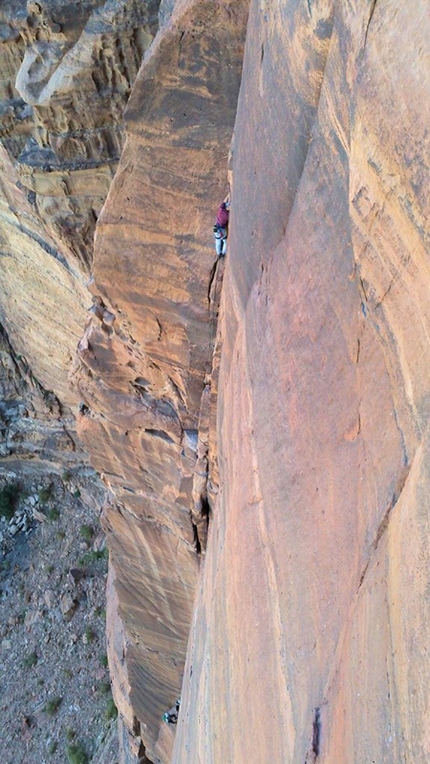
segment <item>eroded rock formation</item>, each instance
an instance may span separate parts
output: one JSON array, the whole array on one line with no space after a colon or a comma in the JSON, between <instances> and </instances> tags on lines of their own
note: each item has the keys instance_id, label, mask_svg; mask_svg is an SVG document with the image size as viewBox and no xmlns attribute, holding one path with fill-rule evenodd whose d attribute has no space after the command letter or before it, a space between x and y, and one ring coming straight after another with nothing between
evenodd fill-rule
<instances>
[{"instance_id":1,"label":"eroded rock formation","mask_svg":"<svg viewBox=\"0 0 430 764\"><path fill-rule=\"evenodd\" d=\"M71 408L77 406L79 400L67 381L70 368L91 301L86 285L90 272L95 224L115 171L124 140L123 112L144 52L158 30L158 2L102 2L95 0L74 4L60 1L32 2L18 0L1 4L0 20L0 319L16 354L22 358L40 388L53 393L68 419L68 428L75 429ZM36 422L35 427L42 432L44 425ZM28 427L29 419L19 426Z\"/></svg>"},{"instance_id":2,"label":"eroded rock formation","mask_svg":"<svg viewBox=\"0 0 430 764\"><path fill-rule=\"evenodd\" d=\"M1 294L3 383L2 447L50 451L41 429L18 430L17 421L31 409L23 394L23 378L32 387L33 417L48 415L47 398L61 407L65 430L72 431L71 409L77 412L79 434L111 494L103 516L111 553L108 636L115 698L120 709L123 760L205 764L252 762L422 762L430 757L426 723L428 654L428 371L429 364L428 231L428 11L423 0L407 6L401 0L337 3L332 0L210 0L163 0L159 2L86 2L73 14L68 3L6 3L1 11ZM232 215L217 339L215 335L223 262L214 273L211 228L215 208L227 190L227 161L234 126L229 169L232 192ZM160 718L183 692L177 733ZM146 53L128 103L124 130L122 113L145 49ZM246 23L247 37L239 101L238 97Z\"/></svg>"},{"instance_id":3,"label":"eroded rock formation","mask_svg":"<svg viewBox=\"0 0 430 764\"><path fill-rule=\"evenodd\" d=\"M227 191L226 165L237 103L247 3L178 3L168 25L158 35L137 78L126 112L127 139L116 176L98 224L93 268L96 309L80 345L73 380L89 411L80 420L79 433L90 451L93 465L104 474L115 499L105 514L120 621L111 600L111 657L123 650L127 680L115 682L117 701L130 730L139 731L152 761L169 761L172 734L160 718L180 694L186 646L201 555L204 550L207 519L208 422L210 405L210 387L215 326L210 303L210 281L214 258L210 231L215 208ZM114 632L122 622L121 651Z\"/></svg>"}]
</instances>

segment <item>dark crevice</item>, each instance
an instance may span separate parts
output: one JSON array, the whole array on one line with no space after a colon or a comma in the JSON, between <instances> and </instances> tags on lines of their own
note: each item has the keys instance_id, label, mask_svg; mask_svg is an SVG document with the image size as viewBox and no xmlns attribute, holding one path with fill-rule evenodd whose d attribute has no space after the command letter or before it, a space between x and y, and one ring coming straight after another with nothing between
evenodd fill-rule
<instances>
[{"instance_id":1,"label":"dark crevice","mask_svg":"<svg viewBox=\"0 0 430 764\"><path fill-rule=\"evenodd\" d=\"M156 318L156 321L158 326L159 332L157 337L157 341L161 341L162 336L163 334L163 330L162 325L158 318Z\"/></svg>"},{"instance_id":2,"label":"dark crevice","mask_svg":"<svg viewBox=\"0 0 430 764\"><path fill-rule=\"evenodd\" d=\"M154 429L148 428L150 429L145 429L145 433L146 433L152 436L157 437L163 440L168 443L174 443L174 441L166 432L162 430Z\"/></svg>"},{"instance_id":3,"label":"dark crevice","mask_svg":"<svg viewBox=\"0 0 430 764\"><path fill-rule=\"evenodd\" d=\"M152 764L151 760L147 758L146 754L146 750L144 745L142 741L140 741L139 748L137 756L138 756L138 764ZM136 737L141 737L141 725L139 721L135 715L133 718L132 729L133 735Z\"/></svg>"},{"instance_id":4,"label":"dark crevice","mask_svg":"<svg viewBox=\"0 0 430 764\"><path fill-rule=\"evenodd\" d=\"M368 22L366 28L364 42L364 49L366 46L368 34L369 29L375 9L377 1L378 0L372 0Z\"/></svg>"},{"instance_id":5,"label":"dark crevice","mask_svg":"<svg viewBox=\"0 0 430 764\"><path fill-rule=\"evenodd\" d=\"M208 288L207 294L207 298L210 305L211 299L211 291L217 268L218 260L215 260L210 272Z\"/></svg>"},{"instance_id":6,"label":"dark crevice","mask_svg":"<svg viewBox=\"0 0 430 764\"><path fill-rule=\"evenodd\" d=\"M358 364L360 356L361 345L360 340L361 339L357 338L357 351L355 363Z\"/></svg>"},{"instance_id":7,"label":"dark crevice","mask_svg":"<svg viewBox=\"0 0 430 764\"><path fill-rule=\"evenodd\" d=\"M207 496L202 494L201 499L201 516L206 520L206 524L207 530L209 529L209 525L211 513L211 510L210 503Z\"/></svg>"},{"instance_id":8,"label":"dark crevice","mask_svg":"<svg viewBox=\"0 0 430 764\"><path fill-rule=\"evenodd\" d=\"M193 538L195 550L198 555L200 556L202 551L201 543L199 537L197 526L192 520L193 536Z\"/></svg>"},{"instance_id":9,"label":"dark crevice","mask_svg":"<svg viewBox=\"0 0 430 764\"><path fill-rule=\"evenodd\" d=\"M404 467L398 480L395 492L394 492L391 500L385 510L382 518L379 524L374 541L373 541L368 561L367 561L360 577L358 589L361 587L369 567L372 556L377 550L380 542L388 527L391 514L399 499L402 492L410 471L410 464Z\"/></svg>"},{"instance_id":10,"label":"dark crevice","mask_svg":"<svg viewBox=\"0 0 430 764\"><path fill-rule=\"evenodd\" d=\"M366 304L368 301L368 297L366 289L364 282L364 281L360 276L360 279L359 279L362 292L364 296Z\"/></svg>"},{"instance_id":11,"label":"dark crevice","mask_svg":"<svg viewBox=\"0 0 430 764\"><path fill-rule=\"evenodd\" d=\"M396 278L395 276L394 276L385 292L379 300L375 305L375 309L379 308L382 303L390 292L397 279Z\"/></svg>"},{"instance_id":12,"label":"dark crevice","mask_svg":"<svg viewBox=\"0 0 430 764\"><path fill-rule=\"evenodd\" d=\"M319 756L320 748L321 722L321 714L320 709L318 706L314 711L313 729L312 746L312 751L315 756L315 758Z\"/></svg>"}]
</instances>

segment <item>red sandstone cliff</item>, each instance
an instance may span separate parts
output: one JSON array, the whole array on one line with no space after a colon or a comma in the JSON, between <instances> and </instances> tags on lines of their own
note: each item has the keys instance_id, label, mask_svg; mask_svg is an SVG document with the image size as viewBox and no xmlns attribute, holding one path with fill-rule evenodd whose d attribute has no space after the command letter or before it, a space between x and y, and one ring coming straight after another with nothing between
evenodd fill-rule
<instances>
[{"instance_id":1,"label":"red sandstone cliff","mask_svg":"<svg viewBox=\"0 0 430 764\"><path fill-rule=\"evenodd\" d=\"M177 3L173 14L148 51L137 79L125 115L127 137L120 164L97 226L91 290L98 306L81 342L72 380L87 408L79 423L79 434L91 454L92 463L112 491L112 504L105 509L104 520L111 556L111 574L116 596L109 601L109 641L115 697L128 729L134 731L151 761L169 761L173 734L161 717L180 694L194 595L206 542L208 494L208 432L216 309L210 287L214 256L211 230L216 209L227 190L227 160L237 103L247 11L247 2Z\"/></svg>"},{"instance_id":2,"label":"red sandstone cliff","mask_svg":"<svg viewBox=\"0 0 430 764\"><path fill-rule=\"evenodd\" d=\"M56 21L48 4L32 3L19 35L9 10L0 16L4 58L0 219L2 223L1 316L11 338L1 337L7 358L23 352L22 376L33 372L68 410L81 401L78 432L111 493L104 515L110 550L108 637L115 697L122 716L123 761L214 764L250 762L356 764L428 761L430 746L426 725L429 612L428 401L429 334L428 261L428 10L423 0L408 6L398 0L348 1L168 0L160 3L90 3L75 23L67 12ZM227 159L234 126L229 171L232 188L232 214L217 342L214 332L222 266L211 283L213 211L227 190ZM183 693L178 730L161 722L161 714ZM142 53L148 48L129 101L123 130L122 114ZM13 368L1 389L21 386ZM86 95L81 105L72 95L78 82ZM67 380L72 354L79 341L69 387ZM91 238L99 216L93 260ZM246 50L238 98L246 23ZM206 549L208 501L212 505Z\"/></svg>"},{"instance_id":3,"label":"red sandstone cliff","mask_svg":"<svg viewBox=\"0 0 430 764\"><path fill-rule=\"evenodd\" d=\"M430 753L427 725L428 693L429 480L428 395L429 342L428 161L428 7L423 1L407 6L399 1L363 3L291 2L277 4L252 2L233 147L230 251L226 267L220 329L223 341L218 406L220 495L213 522L193 625L184 681L182 707L173 762L322 762L355 764L428 761Z\"/></svg>"}]
</instances>

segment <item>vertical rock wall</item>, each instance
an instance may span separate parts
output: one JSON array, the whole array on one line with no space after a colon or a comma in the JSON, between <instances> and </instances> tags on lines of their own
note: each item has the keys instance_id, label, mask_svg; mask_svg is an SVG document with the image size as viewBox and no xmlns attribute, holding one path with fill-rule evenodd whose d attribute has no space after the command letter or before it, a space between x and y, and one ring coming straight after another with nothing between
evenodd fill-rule
<instances>
[{"instance_id":1,"label":"vertical rock wall","mask_svg":"<svg viewBox=\"0 0 430 764\"><path fill-rule=\"evenodd\" d=\"M209 399L214 328L210 312L210 282L214 256L211 226L217 207L228 190L226 174L227 160L237 103L247 11L247 2L178 2L168 24L160 32L146 56L126 111L127 138L116 176L98 223L93 270L94 314L81 341L72 380L85 406L78 429L96 467L112 491L112 505L106 508L104 520L111 554L112 581L116 594L109 604L110 659L113 669L115 698L128 728L136 736L135 755L143 755L144 746L151 761L169 761L173 732L161 720L163 712L173 705L180 693L195 587L205 543L207 458L201 441L207 438L207 417L201 403Z\"/></svg>"},{"instance_id":2,"label":"vertical rock wall","mask_svg":"<svg viewBox=\"0 0 430 764\"><path fill-rule=\"evenodd\" d=\"M252 2L233 147L233 186L230 250L225 273L221 323L222 355L218 408L220 495L214 517L194 619L173 762L237 762L415 762L429 759L428 709L429 559L429 345L428 168L428 10L426 2L333 3L288 1L276 3Z\"/></svg>"},{"instance_id":3,"label":"vertical rock wall","mask_svg":"<svg viewBox=\"0 0 430 764\"><path fill-rule=\"evenodd\" d=\"M160 718L182 691L183 698L173 762L405 762L428 761L430 751L426 722L429 695L423 677L428 666L429 469L428 129L428 10L423 0L407 6L399 0L338 3L327 0L252 0L241 92L237 104L248 3L244 0L89 1L78 4L16 0L0 8L0 449L8 459L30 452L52 460L57 449L74 449L72 410L80 400L79 432L112 497L103 515L111 552L108 637L115 696L122 714L123 760L166 762L172 759L173 731ZM210 229L215 208L226 192L226 165L234 121L231 167L233 202L219 334L213 356L218 279L211 282L213 255ZM214 507L217 479L213 399L217 390L220 493ZM128 103L125 132L121 117L144 52L146 56ZM213 517L204 567L209 496ZM77 342L80 346L69 386L68 373ZM191 640L184 674L185 649L191 620ZM91 243L98 218L94 260Z\"/></svg>"}]
</instances>

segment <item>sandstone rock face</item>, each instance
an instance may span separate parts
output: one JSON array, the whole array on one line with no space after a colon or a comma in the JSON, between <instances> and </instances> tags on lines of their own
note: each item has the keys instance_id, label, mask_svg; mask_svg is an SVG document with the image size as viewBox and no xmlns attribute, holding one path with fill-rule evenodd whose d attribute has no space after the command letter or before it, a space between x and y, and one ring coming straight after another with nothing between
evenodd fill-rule
<instances>
[{"instance_id":1,"label":"sandstone rock face","mask_svg":"<svg viewBox=\"0 0 430 764\"><path fill-rule=\"evenodd\" d=\"M34 376L24 357L16 354L4 329L0 325L0 447L1 469L9 470L18 466L20 460L30 457L34 468L48 461L52 468L55 461L69 467L88 459L77 442L74 418L71 414L64 411L59 399L50 391L45 390Z\"/></svg>"},{"instance_id":2,"label":"sandstone rock face","mask_svg":"<svg viewBox=\"0 0 430 764\"><path fill-rule=\"evenodd\" d=\"M415 762L429 759L428 709L429 561L429 390L428 193L428 40L426 3L335 3L290 1L277 3L252 2L233 147L230 252L226 266L221 320L222 352L218 408L220 487L193 624L173 761L178 764L233 762Z\"/></svg>"},{"instance_id":3,"label":"sandstone rock face","mask_svg":"<svg viewBox=\"0 0 430 764\"><path fill-rule=\"evenodd\" d=\"M0 13L3 31L2 56L6 63L2 108L6 116L3 132L6 147L17 160L20 181L27 194L33 213L47 228L60 251L66 249L83 269L88 269L91 259L95 223L107 193L123 144L122 117L132 83L137 73L144 52L152 40L158 27L158 1L117 0L113 1L90 0L76 4L46 0L45 2L11 3Z\"/></svg>"},{"instance_id":4,"label":"sandstone rock face","mask_svg":"<svg viewBox=\"0 0 430 764\"><path fill-rule=\"evenodd\" d=\"M236 110L247 13L247 2L192 2L177 3L169 20L149 50L135 84L126 112L127 138L116 176L97 226L92 287L94 310L79 346L79 357L73 372L73 383L86 407L79 421L79 432L91 455L91 460L112 491L112 504L106 508L104 522L108 537L116 597L110 599L109 645L114 677L115 698L128 728L143 743L136 742L135 759L145 750L150 761L169 762L174 733L160 719L180 694L187 640L200 561L205 545L208 499L207 484L212 353L214 343L218 276L210 281L214 260L212 226L217 207L227 191L226 164Z\"/></svg>"},{"instance_id":5,"label":"sandstone rock face","mask_svg":"<svg viewBox=\"0 0 430 764\"><path fill-rule=\"evenodd\" d=\"M333 0L194 0L50 2L3 2L0 15L0 453L8 466L31 453L35 462L85 459L75 439L72 411L77 411L79 434L111 494L103 518L109 541L108 644L115 699L119 708L123 764L189 764L426 762L430 757L427 715L429 548L429 458L428 137L428 10L423 0L407 5L400 0L338 3ZM211 230L215 208L227 191L227 166L233 193L228 258L214 270ZM177 731L161 722L161 715L183 694ZM250 8L243 74L239 93L245 29ZM222 277L221 321L215 334Z\"/></svg>"}]
</instances>

